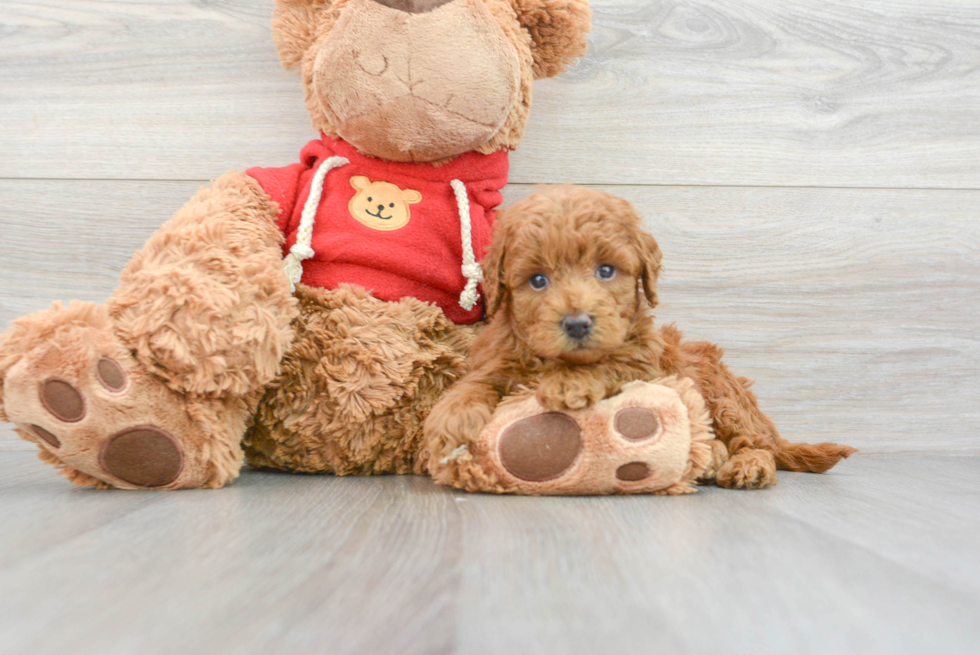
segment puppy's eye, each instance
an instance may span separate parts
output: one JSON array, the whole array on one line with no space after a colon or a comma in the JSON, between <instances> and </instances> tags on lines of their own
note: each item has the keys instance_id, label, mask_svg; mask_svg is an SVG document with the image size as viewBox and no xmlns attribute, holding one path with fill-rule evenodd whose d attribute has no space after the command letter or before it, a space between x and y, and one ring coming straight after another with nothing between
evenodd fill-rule
<instances>
[{"instance_id":1,"label":"puppy's eye","mask_svg":"<svg viewBox=\"0 0 980 655\"><path fill-rule=\"evenodd\" d=\"M532 288L536 290L541 290L545 288L549 283L548 277L542 274L536 274L529 278L529 283Z\"/></svg>"},{"instance_id":2,"label":"puppy's eye","mask_svg":"<svg viewBox=\"0 0 980 655\"><path fill-rule=\"evenodd\" d=\"M599 279L608 281L614 278L617 272L615 266L604 264L597 267L596 271L596 275Z\"/></svg>"}]
</instances>

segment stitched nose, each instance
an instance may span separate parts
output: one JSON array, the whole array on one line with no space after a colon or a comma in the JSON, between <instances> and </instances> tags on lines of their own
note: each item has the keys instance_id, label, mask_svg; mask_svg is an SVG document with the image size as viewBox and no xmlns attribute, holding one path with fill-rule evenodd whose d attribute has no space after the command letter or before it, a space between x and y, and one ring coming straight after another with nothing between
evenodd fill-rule
<instances>
[{"instance_id":1,"label":"stitched nose","mask_svg":"<svg viewBox=\"0 0 980 655\"><path fill-rule=\"evenodd\" d=\"M380 212L384 209L384 205L383 204L379 204L378 207L378 211Z\"/></svg>"},{"instance_id":2,"label":"stitched nose","mask_svg":"<svg viewBox=\"0 0 980 655\"><path fill-rule=\"evenodd\" d=\"M561 326L565 333L570 337L577 340L581 339L588 335L593 324L592 317L584 313L577 313L579 314L569 315L564 317L561 322Z\"/></svg>"},{"instance_id":3,"label":"stitched nose","mask_svg":"<svg viewBox=\"0 0 980 655\"><path fill-rule=\"evenodd\" d=\"M387 7L405 12L418 14L429 12L453 0L373 0L380 4Z\"/></svg>"}]
</instances>

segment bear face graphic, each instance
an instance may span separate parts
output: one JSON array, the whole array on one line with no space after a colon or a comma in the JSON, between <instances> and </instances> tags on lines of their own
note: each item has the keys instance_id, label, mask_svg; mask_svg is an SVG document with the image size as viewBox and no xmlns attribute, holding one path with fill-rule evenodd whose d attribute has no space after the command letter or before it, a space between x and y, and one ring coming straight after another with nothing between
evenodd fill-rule
<instances>
[{"instance_id":1,"label":"bear face graphic","mask_svg":"<svg viewBox=\"0 0 980 655\"><path fill-rule=\"evenodd\" d=\"M411 218L410 205L421 202L423 194L413 189L403 189L392 183L381 181L372 182L367 176L358 175L351 178L350 183L357 192L349 203L350 214L361 223L373 229L383 231L397 230L407 225Z\"/></svg>"}]
</instances>

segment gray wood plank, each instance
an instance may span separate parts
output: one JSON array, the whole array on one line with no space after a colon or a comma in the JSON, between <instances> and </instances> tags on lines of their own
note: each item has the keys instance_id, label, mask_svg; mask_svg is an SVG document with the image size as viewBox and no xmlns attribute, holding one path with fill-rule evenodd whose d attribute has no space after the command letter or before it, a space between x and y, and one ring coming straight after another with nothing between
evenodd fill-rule
<instances>
[{"instance_id":1,"label":"gray wood plank","mask_svg":"<svg viewBox=\"0 0 980 655\"><path fill-rule=\"evenodd\" d=\"M704 184L977 188L980 174L980 5L966 0L888 0L773 3L762 0L646 0L631 2L595 0L595 27L588 56L568 76L539 82L527 138L513 160L513 181L622 184ZM279 69L268 29L272 0L242 0L201 3L178 0L154 2L91 0L69 3L38 0L0 5L0 138L5 156L0 159L0 178L208 179L236 167L289 164L311 134L297 78Z\"/></svg>"},{"instance_id":2,"label":"gray wood plank","mask_svg":"<svg viewBox=\"0 0 980 655\"><path fill-rule=\"evenodd\" d=\"M980 580L980 559L976 558L975 532L980 524L980 496L975 457L933 458L927 455L862 457L858 466L843 465L830 476L806 476L806 484L793 485L793 492L781 496L778 509L787 517L817 528L866 551L878 553L886 559L945 585L966 590L970 580ZM841 503L825 503L823 499L840 494Z\"/></svg>"},{"instance_id":3,"label":"gray wood plank","mask_svg":"<svg viewBox=\"0 0 980 655\"><path fill-rule=\"evenodd\" d=\"M609 187L635 203L665 252L658 320L677 323L690 338L713 340L727 348L727 359L735 372L755 379L762 404L791 439L813 441L836 440L874 451L917 450L980 450L980 313L974 300L980 296L980 232L976 220L980 191L646 187ZM0 328L19 315L44 308L55 298L101 301L112 292L118 272L141 242L200 186L200 182L102 182L23 180L0 182L0 292ZM6 426L0 426L0 447L21 448ZM510 185L505 196L508 203L531 191L531 186Z\"/></svg>"},{"instance_id":4,"label":"gray wood plank","mask_svg":"<svg viewBox=\"0 0 980 655\"><path fill-rule=\"evenodd\" d=\"M46 523L68 520L87 527L66 543L29 528L38 522L36 485L6 484L1 501L9 530L0 541L0 632L4 637L0 652L51 652L65 647L95 653L170 652L258 652L257 643L271 648L283 633L304 643L306 652L321 649L328 634L331 652L379 652L379 642L393 652L419 653L444 652L439 643L452 637L438 603L451 571L443 569L444 549L454 544L443 516L453 501L447 494L413 494L411 488L427 482L409 477L396 483L397 488L375 485L365 478L345 480L275 474L248 478L223 493L193 492L175 495L102 493L48 485L43 494L55 489L61 494L41 501ZM23 604L33 589L38 592L39 575L52 593L34 596L33 608ZM142 502L143 512L119 511L120 504ZM409 543L413 557L399 558L397 545ZM44 627L53 615L62 617L54 634ZM238 625L235 630L208 631L210 625ZM330 617L331 631L321 632L323 617ZM265 619L257 622L248 607L261 612ZM7 520L8 507L16 512Z\"/></svg>"},{"instance_id":5,"label":"gray wood plank","mask_svg":"<svg viewBox=\"0 0 980 655\"><path fill-rule=\"evenodd\" d=\"M235 486L215 492L84 492L54 478L26 453L0 453L0 653L255 652L584 653L633 652L884 653L972 653L980 646L980 580L972 548L980 536L977 456L857 456L827 475L782 474L779 486L760 492L734 492L708 487L692 497L518 498L455 493L413 477L341 478L247 472Z\"/></svg>"},{"instance_id":6,"label":"gray wood plank","mask_svg":"<svg viewBox=\"0 0 980 655\"><path fill-rule=\"evenodd\" d=\"M471 559L480 563L467 569L465 582L480 590L476 603L464 603L466 622L480 627L465 633L462 651L485 652L759 652L763 653L944 652L977 647L975 595L958 585L956 617L947 625L936 600L937 585L917 571L893 564L887 542L893 516L910 510L879 492L870 512L858 519L883 531L880 549L865 549L812 528L783 511L783 495L807 496L814 511L830 515L838 505L853 502L854 488L848 483L855 475L882 489L892 476L873 476L860 458L826 477L824 493L809 489L815 476L782 473L782 482L769 494L738 496L717 489L675 504L656 504L648 499L589 499L577 504L545 506L533 499L515 499L512 503L479 503L479 514L467 524ZM967 557L969 545L952 536L949 521L927 541L934 554L960 564L965 562L950 553L949 540ZM933 460L922 467L940 474L946 468ZM838 521L834 531L846 533L854 523ZM949 575L968 576L951 567ZM935 643L956 633L950 643ZM524 617L515 630L514 617Z\"/></svg>"}]
</instances>

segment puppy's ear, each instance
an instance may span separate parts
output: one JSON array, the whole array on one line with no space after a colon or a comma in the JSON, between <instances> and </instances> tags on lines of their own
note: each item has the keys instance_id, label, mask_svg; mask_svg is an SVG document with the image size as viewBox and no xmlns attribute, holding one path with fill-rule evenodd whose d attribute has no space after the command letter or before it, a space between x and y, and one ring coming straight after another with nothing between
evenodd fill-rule
<instances>
[{"instance_id":1,"label":"puppy's ear","mask_svg":"<svg viewBox=\"0 0 980 655\"><path fill-rule=\"evenodd\" d=\"M654 237L644 230L637 228L635 243L641 263L640 279L646 299L651 307L656 307L658 303L656 288L657 281L661 268L662 253Z\"/></svg>"},{"instance_id":2,"label":"puppy's ear","mask_svg":"<svg viewBox=\"0 0 980 655\"><path fill-rule=\"evenodd\" d=\"M299 67L307 50L311 47L315 40L318 15L331 5L331 0L276 0L272 23L272 36L278 52L281 64L288 71Z\"/></svg>"},{"instance_id":3,"label":"puppy's ear","mask_svg":"<svg viewBox=\"0 0 980 655\"><path fill-rule=\"evenodd\" d=\"M591 25L591 11L587 0L511 0L520 24L530 33L533 61L533 72L536 79L554 76L561 72L575 59L585 54L587 46L586 37Z\"/></svg>"},{"instance_id":4,"label":"puppy's ear","mask_svg":"<svg viewBox=\"0 0 980 655\"><path fill-rule=\"evenodd\" d=\"M502 304L507 293L504 274L505 254L512 230L502 221L504 211L498 209L493 232L493 240L481 263L481 267L483 271L483 293L485 298L487 316L492 317Z\"/></svg>"}]
</instances>

